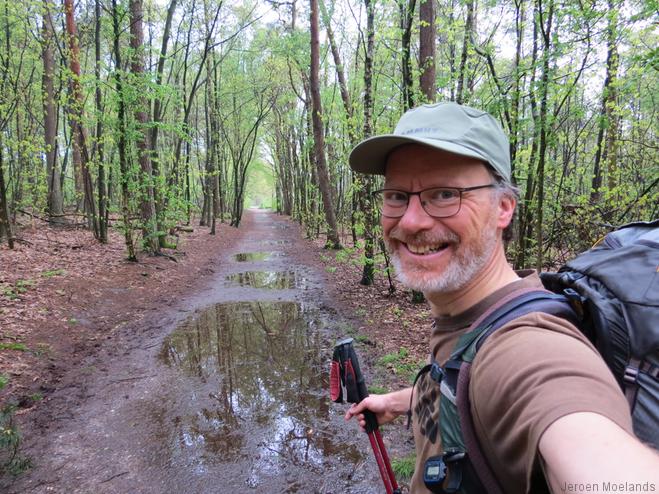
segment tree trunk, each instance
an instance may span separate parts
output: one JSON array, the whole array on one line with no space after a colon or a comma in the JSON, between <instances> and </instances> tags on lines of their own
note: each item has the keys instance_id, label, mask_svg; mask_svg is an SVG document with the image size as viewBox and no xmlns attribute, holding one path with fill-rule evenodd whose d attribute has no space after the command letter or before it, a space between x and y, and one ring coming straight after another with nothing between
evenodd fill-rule
<instances>
[{"instance_id":1,"label":"tree trunk","mask_svg":"<svg viewBox=\"0 0 659 494\"><path fill-rule=\"evenodd\" d=\"M203 204L202 213L199 226L210 226L212 222L211 218L213 214L212 203L212 163L215 159L214 150L213 124L211 123L212 103L212 85L210 82L210 64L207 64L207 83L205 89L205 106L207 110L205 113L205 136L206 146L202 192L203 200Z\"/></svg>"},{"instance_id":2,"label":"tree trunk","mask_svg":"<svg viewBox=\"0 0 659 494\"><path fill-rule=\"evenodd\" d=\"M96 151L95 155L98 166L98 195L99 217L99 240L103 243L107 243L108 210L107 206L108 202L105 170L106 172L106 165L104 161L104 146L102 138L103 134L102 115L103 111L101 85L100 83L101 73L101 11L100 0L95 0L95 75L96 79L95 100L97 114L96 135Z\"/></svg>"},{"instance_id":3,"label":"tree trunk","mask_svg":"<svg viewBox=\"0 0 659 494\"><path fill-rule=\"evenodd\" d=\"M163 231L165 227L162 219L163 215L164 203L161 192L159 188L159 184L161 173L161 169L157 143L158 139L159 124L162 119L162 97L156 97L153 102L153 126L151 130L150 142L152 161L152 172L154 179L154 202L157 221L157 227L158 231ZM178 0L171 0L167 10L166 19L163 34L161 48L156 71L156 85L160 86L162 82L164 67L167 55L168 43L171 31L171 24ZM166 237L162 235L158 236L160 247L165 247L166 243Z\"/></svg>"},{"instance_id":4,"label":"tree trunk","mask_svg":"<svg viewBox=\"0 0 659 494\"><path fill-rule=\"evenodd\" d=\"M467 12L461 59L459 68L457 89L456 94L456 102L459 104L463 104L465 100L464 95L464 86L467 75L466 73L468 69L467 65L471 35L473 28L474 6L474 0L467 0Z\"/></svg>"},{"instance_id":5,"label":"tree trunk","mask_svg":"<svg viewBox=\"0 0 659 494\"><path fill-rule=\"evenodd\" d=\"M609 190L613 190L617 182L616 177L618 120L616 107L617 103L617 77L619 62L619 57L617 47L617 20L618 10L613 1L608 0L607 48L606 75L602 91L602 99L596 148L596 152L590 199L593 204L599 202L601 194L602 176L602 169L601 162L606 160L608 165L608 184Z\"/></svg>"},{"instance_id":6,"label":"tree trunk","mask_svg":"<svg viewBox=\"0 0 659 494\"><path fill-rule=\"evenodd\" d=\"M89 168L89 154L86 141L86 134L82 125L84 110L84 98L80 82L81 72L79 58L79 48L77 30L74 17L74 9L73 0L64 0L67 36L69 52L69 62L71 73L70 81L72 100L69 107L73 136L72 141L75 156L76 147L79 153L80 167L83 182L85 211L88 217L88 223L97 239L100 238L96 208L94 198L92 178Z\"/></svg>"},{"instance_id":7,"label":"tree trunk","mask_svg":"<svg viewBox=\"0 0 659 494\"><path fill-rule=\"evenodd\" d=\"M141 173L139 183L141 191L140 198L140 203L142 226L143 244L147 251L153 254L159 253L160 246L156 221L153 175L150 154L150 147L148 142L147 115L148 102L145 96L140 96L137 100L134 115L138 125L138 131L136 144ZM130 20L131 71L135 77L138 87L142 87L144 75L143 24L143 9L142 0L129 0Z\"/></svg>"},{"instance_id":8,"label":"tree trunk","mask_svg":"<svg viewBox=\"0 0 659 494\"><path fill-rule=\"evenodd\" d=\"M374 256L376 219L374 214L372 200L373 178L369 175L359 177L363 184L359 191L359 198L360 207L363 213L364 229L364 265L360 284L368 286L373 284L374 278ZM367 19L366 48L364 67L364 139L372 136L373 120L373 109L374 105L372 84L374 45L374 8L372 0L364 0L365 4Z\"/></svg>"},{"instance_id":9,"label":"tree trunk","mask_svg":"<svg viewBox=\"0 0 659 494\"><path fill-rule=\"evenodd\" d=\"M321 11L323 22L325 25L335 66L341 96L345 112L348 132L348 138L350 147L354 147L357 143L357 138L353 116L354 111L347 84L343 66L341 59L339 50L336 44L334 34L331 25L330 19L327 13L323 0L319 0L319 4Z\"/></svg>"},{"instance_id":10,"label":"tree trunk","mask_svg":"<svg viewBox=\"0 0 659 494\"><path fill-rule=\"evenodd\" d=\"M124 233L128 256L128 261L137 261L137 258L132 233L132 222L130 217L129 194L130 196L128 166L126 153L127 149L127 128L125 103L123 95L123 80L121 74L122 62L120 48L120 39L119 14L117 11L117 0L112 0L112 12L114 39L113 39L115 58L115 80L118 97L118 111L117 115L119 123L119 136L117 145L118 147L121 176L120 178L122 195L121 200L121 205Z\"/></svg>"},{"instance_id":11,"label":"tree trunk","mask_svg":"<svg viewBox=\"0 0 659 494\"><path fill-rule=\"evenodd\" d=\"M191 170L190 164L191 150L191 144L189 140L188 140L185 147L184 182L184 198L186 205L186 224L189 225L191 221L191 182L190 178Z\"/></svg>"},{"instance_id":12,"label":"tree trunk","mask_svg":"<svg viewBox=\"0 0 659 494\"><path fill-rule=\"evenodd\" d=\"M43 66L43 75L42 79L43 89L44 133L47 180L47 207L49 216L59 218L63 213L63 197L60 182L60 171L57 165L57 111L55 103L54 76L55 66L53 53L54 33L51 10L53 6L50 0L44 0L42 37L43 36L42 54Z\"/></svg>"},{"instance_id":13,"label":"tree trunk","mask_svg":"<svg viewBox=\"0 0 659 494\"><path fill-rule=\"evenodd\" d=\"M219 180L218 167L219 131L218 100L217 102L218 92L216 74L215 52L214 47L210 47L206 69L207 113L209 132L209 137L207 142L209 157L207 171L209 175L209 181L210 218L211 229L210 233L214 235L216 230L216 218L219 213ZM210 12L206 2L204 2L207 36L210 36Z\"/></svg>"},{"instance_id":14,"label":"tree trunk","mask_svg":"<svg viewBox=\"0 0 659 494\"><path fill-rule=\"evenodd\" d=\"M352 148L356 145L358 139L354 119L354 111L347 85L339 50L335 40L329 17L325 8L324 2L321 0L320 5L323 21L326 26L329 41L334 61L346 118L348 133L349 146ZM357 220L357 201L354 200L354 196L362 193L357 191L362 188L359 179L353 171L350 172L353 193L354 191L351 212L351 229L353 233L353 242L356 243L356 231L355 224ZM370 63L372 67L372 59Z\"/></svg>"},{"instance_id":15,"label":"tree trunk","mask_svg":"<svg viewBox=\"0 0 659 494\"><path fill-rule=\"evenodd\" d=\"M402 0L398 0L399 12L400 16L399 20L399 24L401 32L401 63L402 87L403 111L406 111L414 106L413 82L411 60L411 39L413 22L416 0Z\"/></svg>"},{"instance_id":16,"label":"tree trunk","mask_svg":"<svg viewBox=\"0 0 659 494\"><path fill-rule=\"evenodd\" d=\"M535 162L535 158L537 154L538 142L537 134L539 125L537 123L534 127L534 134L531 145L531 151L528 162L528 168L524 200L520 202L518 215L519 219L517 250L516 262L515 265L517 269L523 269L527 267L527 246L529 241L532 237L532 232L533 212L531 206L535 191L534 173L530 172ZM531 63L532 70L530 82L530 87L535 87L536 80L538 53L538 23L534 21L533 26L532 56ZM530 111L534 122L538 122L536 91L530 91L529 96Z\"/></svg>"},{"instance_id":17,"label":"tree trunk","mask_svg":"<svg viewBox=\"0 0 659 494\"><path fill-rule=\"evenodd\" d=\"M420 39L419 52L421 73L420 78L420 88L425 97L426 101L431 103L435 101L436 97L436 74L435 55L436 37L435 14L435 0L421 0L419 9L420 25Z\"/></svg>"},{"instance_id":18,"label":"tree trunk","mask_svg":"<svg viewBox=\"0 0 659 494\"><path fill-rule=\"evenodd\" d=\"M8 245L10 249L14 249L14 241L10 221L9 222L8 205L6 190L7 190L4 177L4 149L2 141L2 133L0 133L0 240L6 236L8 241Z\"/></svg>"},{"instance_id":19,"label":"tree trunk","mask_svg":"<svg viewBox=\"0 0 659 494\"><path fill-rule=\"evenodd\" d=\"M515 172L518 142L519 124L519 111L521 96L522 78L520 66L522 55L522 48L524 33L525 21L525 10L526 0L516 0L516 18L515 22L516 30L516 49L515 53L513 78L511 90L510 123L509 149L511 162L511 175L514 183L517 183Z\"/></svg>"},{"instance_id":20,"label":"tree trunk","mask_svg":"<svg viewBox=\"0 0 659 494\"><path fill-rule=\"evenodd\" d=\"M324 135L322 117L322 108L319 84L319 66L320 62L319 41L318 0L310 0L311 10L310 16L311 44L311 63L310 86L312 105L312 119L314 142L314 157L318 173L319 186L322 197L325 216L328 226L327 243L329 247L336 249L341 248L338 233L337 223L331 193L329 176L325 156Z\"/></svg>"},{"instance_id":21,"label":"tree trunk","mask_svg":"<svg viewBox=\"0 0 659 494\"><path fill-rule=\"evenodd\" d=\"M542 75L540 89L541 99L540 103L539 124L538 165L536 175L538 190L536 204L536 229L535 233L536 245L536 268L539 272L543 267L544 240L543 236L544 200L544 191L547 137L549 131L548 116L549 70L549 66L554 6L553 0L549 0L548 12L542 13L542 0L538 0L539 12L538 20L543 40ZM546 13L546 25L544 19L545 15L541 15Z\"/></svg>"}]
</instances>

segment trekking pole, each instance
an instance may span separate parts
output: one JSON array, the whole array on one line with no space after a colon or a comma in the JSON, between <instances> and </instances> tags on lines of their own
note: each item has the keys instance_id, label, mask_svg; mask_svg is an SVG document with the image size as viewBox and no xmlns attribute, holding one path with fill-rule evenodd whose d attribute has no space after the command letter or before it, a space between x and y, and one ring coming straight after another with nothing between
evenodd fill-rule
<instances>
[{"instance_id":1,"label":"trekking pole","mask_svg":"<svg viewBox=\"0 0 659 494\"><path fill-rule=\"evenodd\" d=\"M352 345L354 339L348 338L335 343L330 375L330 394L333 401L339 403L358 403L368 396L368 393L363 375L362 375L356 353ZM364 415L366 423L365 429L369 439L387 494L400 494L400 490L397 484L379 428L375 414L369 410L365 410Z\"/></svg>"}]
</instances>

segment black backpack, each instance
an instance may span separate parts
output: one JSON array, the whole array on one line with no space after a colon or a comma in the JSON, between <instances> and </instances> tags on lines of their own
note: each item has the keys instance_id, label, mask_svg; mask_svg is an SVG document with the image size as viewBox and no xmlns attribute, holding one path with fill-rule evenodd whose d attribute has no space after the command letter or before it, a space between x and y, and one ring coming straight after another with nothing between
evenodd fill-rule
<instances>
[{"instance_id":1,"label":"black backpack","mask_svg":"<svg viewBox=\"0 0 659 494\"><path fill-rule=\"evenodd\" d=\"M444 453L427 461L423 479L431 491L440 493L477 492L499 493L503 492L479 445L474 429L469 403L468 390L471 363L479 349L491 334L508 322L531 312L545 312L570 320L593 342L618 381L630 404L634 430L639 439L659 449L659 219L652 222L629 224L609 234L597 245L569 262L556 273L542 273L541 278L546 290L523 289L513 293L498 302L479 318L459 340L447 363L442 367L434 361L418 374L429 372L432 379L439 384L443 398L440 402L440 428Z\"/></svg>"}]
</instances>

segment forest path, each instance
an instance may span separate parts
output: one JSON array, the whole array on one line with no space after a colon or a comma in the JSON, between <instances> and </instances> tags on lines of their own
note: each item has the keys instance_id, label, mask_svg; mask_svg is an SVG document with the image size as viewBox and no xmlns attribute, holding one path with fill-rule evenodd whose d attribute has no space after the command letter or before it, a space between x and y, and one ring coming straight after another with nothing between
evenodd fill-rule
<instances>
[{"instance_id":1,"label":"forest path","mask_svg":"<svg viewBox=\"0 0 659 494\"><path fill-rule=\"evenodd\" d=\"M33 457L34 467L9 488L9 493L138 493L346 492L363 493L380 492L380 480L365 436L356 433L355 424L344 425L342 414L345 407L329 404L326 374L333 344L349 323L338 315L336 303L329 299L318 263L309 263L297 225L270 212L247 211L246 229L223 255L209 286L143 318L137 327L127 327L121 339L76 370L77 400L72 401L70 388L57 391L50 403L60 403L48 430L27 439L27 453Z\"/></svg>"}]
</instances>

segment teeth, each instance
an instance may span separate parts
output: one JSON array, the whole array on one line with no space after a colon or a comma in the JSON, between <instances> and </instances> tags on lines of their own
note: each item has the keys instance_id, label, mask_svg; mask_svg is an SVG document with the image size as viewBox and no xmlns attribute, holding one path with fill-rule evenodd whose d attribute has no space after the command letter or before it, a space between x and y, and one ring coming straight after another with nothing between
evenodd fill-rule
<instances>
[{"instance_id":1,"label":"teeth","mask_svg":"<svg viewBox=\"0 0 659 494\"><path fill-rule=\"evenodd\" d=\"M445 248L447 244L423 245L417 245L407 244L408 249L412 252L419 255L425 255L429 253L433 253Z\"/></svg>"}]
</instances>

